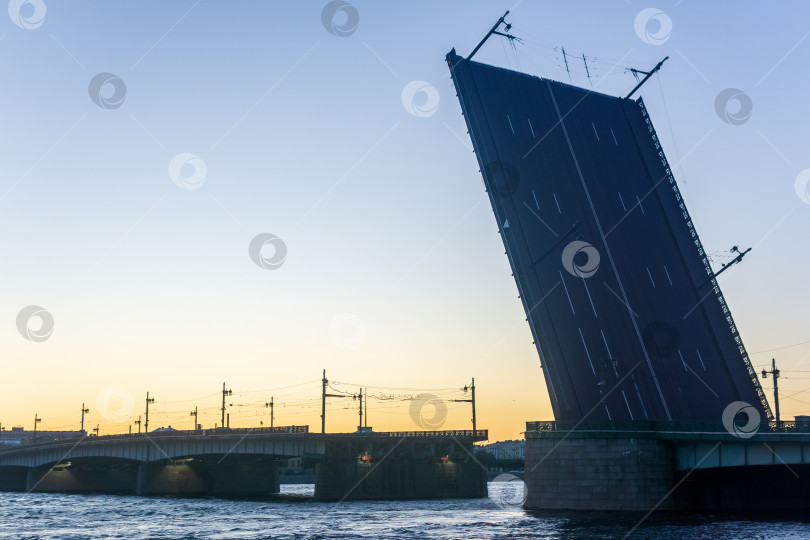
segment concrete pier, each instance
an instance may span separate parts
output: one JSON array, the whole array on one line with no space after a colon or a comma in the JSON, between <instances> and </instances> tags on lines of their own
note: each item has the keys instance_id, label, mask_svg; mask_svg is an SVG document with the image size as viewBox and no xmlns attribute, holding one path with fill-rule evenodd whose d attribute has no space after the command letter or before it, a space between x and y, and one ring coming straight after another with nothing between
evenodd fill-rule
<instances>
[{"instance_id":1,"label":"concrete pier","mask_svg":"<svg viewBox=\"0 0 810 540\"><path fill-rule=\"evenodd\" d=\"M673 455L672 445L662 440L627 437L614 438L571 436L566 438L536 437L527 433L525 480L529 493L524 507L537 509L630 510L647 510L660 503L674 484ZM666 499L659 507L663 509L672 507L670 499Z\"/></svg>"},{"instance_id":2,"label":"concrete pier","mask_svg":"<svg viewBox=\"0 0 810 540\"><path fill-rule=\"evenodd\" d=\"M486 469L472 459L473 438L448 437L436 440L421 439L405 435L400 438L386 438L360 437L327 445L325 457L316 467L315 499L321 501L388 499L477 498L487 496Z\"/></svg>"},{"instance_id":3,"label":"concrete pier","mask_svg":"<svg viewBox=\"0 0 810 540\"><path fill-rule=\"evenodd\" d=\"M0 471L0 491L26 491L27 480L29 469L24 467L3 467Z\"/></svg>"}]
</instances>

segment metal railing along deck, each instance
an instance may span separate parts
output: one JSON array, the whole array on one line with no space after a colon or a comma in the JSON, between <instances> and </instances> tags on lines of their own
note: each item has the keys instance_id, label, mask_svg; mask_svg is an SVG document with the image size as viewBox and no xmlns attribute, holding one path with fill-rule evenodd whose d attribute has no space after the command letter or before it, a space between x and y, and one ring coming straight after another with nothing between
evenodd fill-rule
<instances>
[{"instance_id":1,"label":"metal railing along deck","mask_svg":"<svg viewBox=\"0 0 810 540\"><path fill-rule=\"evenodd\" d=\"M153 431L147 433L115 434L98 436L77 434L73 437L54 438L48 437L38 437L27 440L18 445L0 445L0 453L24 448L29 449L57 444L86 442L111 443L127 441L137 441L147 439L167 439L185 437L199 437L255 434L259 435L278 434L334 438L360 437L367 438L399 438L403 437L426 438L441 438L446 437L472 439L476 441L488 440L488 430L462 430L416 431L333 433L322 434L309 432L309 426L286 426L247 428L219 428L199 430L175 430Z\"/></svg>"},{"instance_id":2,"label":"metal railing along deck","mask_svg":"<svg viewBox=\"0 0 810 540\"><path fill-rule=\"evenodd\" d=\"M590 421L577 422L569 421L565 422L551 421L528 421L526 425L526 432L571 431L627 431L650 432L679 432L712 433L728 432L722 422L668 422L634 421L618 422L604 421L588 422ZM758 428L759 433L810 433L810 422L779 421L761 422Z\"/></svg>"}]
</instances>

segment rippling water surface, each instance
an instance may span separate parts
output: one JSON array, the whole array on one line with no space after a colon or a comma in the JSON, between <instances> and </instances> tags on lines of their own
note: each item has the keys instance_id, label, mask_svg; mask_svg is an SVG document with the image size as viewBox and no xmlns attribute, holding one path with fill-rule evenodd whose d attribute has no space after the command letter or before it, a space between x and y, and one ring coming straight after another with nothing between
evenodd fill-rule
<instances>
[{"instance_id":1,"label":"rippling water surface","mask_svg":"<svg viewBox=\"0 0 810 540\"><path fill-rule=\"evenodd\" d=\"M453 539L539 538L546 539L622 539L638 524L642 514L534 514L510 506L511 495L502 493L503 484L490 484L490 497L486 499L460 500L349 502L341 504L313 502L306 497L312 494L313 485L283 485L280 500L258 502L202 498L195 499L121 496L0 493L0 537L37 539L134 538L172 538L243 539L266 538L291 539L329 538L408 539L416 538ZM657 517L645 520L628 537L635 539L810 539L810 516L802 520L791 518L750 520L723 516L700 515Z\"/></svg>"}]
</instances>

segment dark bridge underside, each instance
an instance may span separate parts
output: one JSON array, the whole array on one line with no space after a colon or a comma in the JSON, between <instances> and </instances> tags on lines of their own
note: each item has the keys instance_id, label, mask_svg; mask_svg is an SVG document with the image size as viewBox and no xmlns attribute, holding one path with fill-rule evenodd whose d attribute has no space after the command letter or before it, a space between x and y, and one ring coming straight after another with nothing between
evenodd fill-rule
<instances>
[{"instance_id":1,"label":"dark bridge underside","mask_svg":"<svg viewBox=\"0 0 810 540\"><path fill-rule=\"evenodd\" d=\"M732 401L746 401L770 418L769 408L701 245L642 101L626 100L551 81L466 60L451 52L447 58L496 218L540 357L556 420L718 420Z\"/></svg>"},{"instance_id":2,"label":"dark bridge underside","mask_svg":"<svg viewBox=\"0 0 810 540\"><path fill-rule=\"evenodd\" d=\"M100 493L182 495L264 495L277 493L279 489L276 471L276 460L273 456L242 454L230 456L222 455L209 455L159 460L146 463L135 460L106 457L83 457L45 465L35 468L0 466L0 490L9 491L82 493Z\"/></svg>"},{"instance_id":3,"label":"dark bridge underside","mask_svg":"<svg viewBox=\"0 0 810 540\"><path fill-rule=\"evenodd\" d=\"M804 480L810 472L810 465L802 464L786 466L782 464L766 466L756 466L701 469L693 471L687 475L684 471L675 477L680 484L673 494L675 507L703 510L757 510L761 511L774 510L806 510L810 504L810 483Z\"/></svg>"}]
</instances>

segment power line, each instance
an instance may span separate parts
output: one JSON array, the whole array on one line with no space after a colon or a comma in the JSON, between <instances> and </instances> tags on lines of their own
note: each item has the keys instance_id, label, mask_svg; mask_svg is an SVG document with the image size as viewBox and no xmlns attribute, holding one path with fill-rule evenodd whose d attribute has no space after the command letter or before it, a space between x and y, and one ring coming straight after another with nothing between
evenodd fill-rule
<instances>
[{"instance_id":1,"label":"power line","mask_svg":"<svg viewBox=\"0 0 810 540\"><path fill-rule=\"evenodd\" d=\"M420 392L431 392L452 391L459 390L460 387L432 388L419 388L397 387L392 387L368 385L358 383L332 380L331 382L337 385L354 386L363 386L369 388L385 390L419 391Z\"/></svg>"},{"instance_id":2,"label":"power line","mask_svg":"<svg viewBox=\"0 0 810 540\"><path fill-rule=\"evenodd\" d=\"M810 344L810 340L803 342L785 346L769 349L758 351L749 354L757 354L770 352L780 350L791 348L803 345Z\"/></svg>"}]
</instances>

